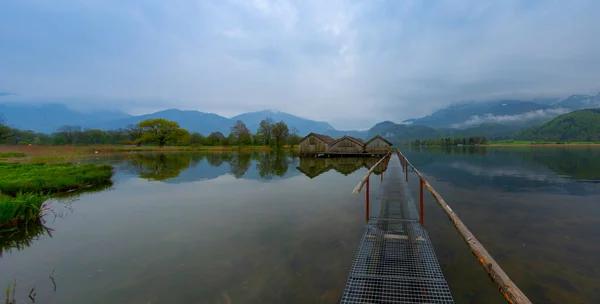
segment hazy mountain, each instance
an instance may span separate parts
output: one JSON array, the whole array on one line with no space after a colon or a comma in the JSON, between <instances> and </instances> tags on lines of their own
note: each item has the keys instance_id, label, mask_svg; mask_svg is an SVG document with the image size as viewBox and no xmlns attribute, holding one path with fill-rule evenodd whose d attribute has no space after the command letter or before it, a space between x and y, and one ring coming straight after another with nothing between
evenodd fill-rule
<instances>
[{"instance_id":1,"label":"hazy mountain","mask_svg":"<svg viewBox=\"0 0 600 304\"><path fill-rule=\"evenodd\" d=\"M233 122L240 120L244 122L251 132L255 133L258 128L260 121L267 118L272 118L275 122L284 121L290 128L294 127L298 129L300 135L304 135L310 133L310 132L323 133L327 130L334 129L329 123L325 122L316 121L299 117L294 115L283 112L267 110L263 111L245 113L231 118Z\"/></svg>"},{"instance_id":2,"label":"hazy mountain","mask_svg":"<svg viewBox=\"0 0 600 304\"><path fill-rule=\"evenodd\" d=\"M524 130L515 136L519 139L532 140L555 141L600 141L600 109L586 109L576 111L557 117L550 121L544 124Z\"/></svg>"},{"instance_id":3,"label":"hazy mountain","mask_svg":"<svg viewBox=\"0 0 600 304\"><path fill-rule=\"evenodd\" d=\"M427 126L417 125L398 124L388 121L377 124L368 131L368 138L371 138L377 135L379 135L394 143L399 143L419 139L436 139L441 137L441 133L437 130Z\"/></svg>"},{"instance_id":4,"label":"hazy mountain","mask_svg":"<svg viewBox=\"0 0 600 304\"><path fill-rule=\"evenodd\" d=\"M0 114L5 118L5 123L12 127L23 129L30 129L38 132L51 133L61 126L66 125L82 125L104 120L121 119L130 115L119 111L101 110L83 112L79 112L68 108L61 104L48 104L34 105L26 104L6 103L0 105Z\"/></svg>"},{"instance_id":5,"label":"hazy mountain","mask_svg":"<svg viewBox=\"0 0 600 304\"><path fill-rule=\"evenodd\" d=\"M416 119L410 119L403 122L418 125L422 125L439 128L440 127L452 127L463 128L486 123L533 124L539 122L540 119L550 119L558 115L563 114L565 110L556 110L553 106L529 101L508 100L499 101L472 103L453 105L436 111L430 115Z\"/></svg>"},{"instance_id":6,"label":"hazy mountain","mask_svg":"<svg viewBox=\"0 0 600 304\"><path fill-rule=\"evenodd\" d=\"M169 109L166 110L144 115L132 116L126 118L106 121L99 123L94 123L86 125L87 127L105 129L105 130L123 128L131 124L136 124L146 119L163 118L169 120L176 121L181 127L190 131L191 132L198 132L207 135L212 132L218 131L228 135L229 129L233 124L230 120L217 114L188 110Z\"/></svg>"},{"instance_id":7,"label":"hazy mountain","mask_svg":"<svg viewBox=\"0 0 600 304\"><path fill-rule=\"evenodd\" d=\"M288 113L273 111L264 111L241 114L230 119L216 114L197 111L187 111L175 109L170 109L149 114L133 116L122 112L105 110L99 110L83 112L74 110L60 104L23 105L14 103L0 104L0 113L8 125L21 129L28 129L40 132L49 133L55 132L62 125L76 125L85 128L97 128L107 130L123 128L131 124L136 124L143 120L151 118L162 118L175 121L182 127L192 132L198 132L205 135L217 131L227 135L237 120L242 120L252 132L256 132L259 122L264 119L270 117L275 121L284 121L290 127L296 127L299 131L298 135L304 135L312 132L325 133L329 130L335 130L330 124L303 118Z\"/></svg>"},{"instance_id":8,"label":"hazy mountain","mask_svg":"<svg viewBox=\"0 0 600 304\"><path fill-rule=\"evenodd\" d=\"M584 95L582 94L572 95L565 99L558 101L553 104L555 107L561 107L570 109L575 110L595 108L600 108L600 94L599 92L596 96L590 95Z\"/></svg>"},{"instance_id":9,"label":"hazy mountain","mask_svg":"<svg viewBox=\"0 0 600 304\"><path fill-rule=\"evenodd\" d=\"M352 130L342 131L344 130L339 130L329 129L324 132L324 134L329 136L333 138L340 138L344 136L350 136L361 139L366 140L367 140L369 130L362 131Z\"/></svg>"}]
</instances>

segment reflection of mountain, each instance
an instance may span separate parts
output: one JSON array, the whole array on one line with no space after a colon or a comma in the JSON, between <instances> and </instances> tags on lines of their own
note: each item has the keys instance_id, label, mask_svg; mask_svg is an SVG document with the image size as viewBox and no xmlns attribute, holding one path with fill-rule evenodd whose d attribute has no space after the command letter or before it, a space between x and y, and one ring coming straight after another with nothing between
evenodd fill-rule
<instances>
[{"instance_id":1,"label":"reflection of mountain","mask_svg":"<svg viewBox=\"0 0 600 304\"><path fill-rule=\"evenodd\" d=\"M510 191L555 191L561 189L571 194L578 195L585 195L590 191L581 180L596 181L600 178L600 149L558 148L491 148L460 149L425 149L420 152L412 151L403 152L414 165L422 172L433 177L437 180L450 183L454 186L463 188L482 187L499 188Z\"/></svg>"},{"instance_id":2,"label":"reflection of mountain","mask_svg":"<svg viewBox=\"0 0 600 304\"><path fill-rule=\"evenodd\" d=\"M362 158L345 157L341 158L300 158L300 162L297 170L312 179L332 169L343 175L348 175L362 168L367 168L369 169L379 161L379 158ZM374 173L378 175L382 172L386 170L388 164L382 163L374 170Z\"/></svg>"},{"instance_id":3,"label":"reflection of mountain","mask_svg":"<svg viewBox=\"0 0 600 304\"><path fill-rule=\"evenodd\" d=\"M295 170L288 170L288 166L294 166L295 160L288 154L282 152L254 153L220 153L186 154L173 153L169 154L140 154L132 155L116 166L122 169L136 173L142 178L169 183L183 183L216 178L223 175L230 174L237 178L262 180L267 179L288 178L298 174Z\"/></svg>"}]
</instances>

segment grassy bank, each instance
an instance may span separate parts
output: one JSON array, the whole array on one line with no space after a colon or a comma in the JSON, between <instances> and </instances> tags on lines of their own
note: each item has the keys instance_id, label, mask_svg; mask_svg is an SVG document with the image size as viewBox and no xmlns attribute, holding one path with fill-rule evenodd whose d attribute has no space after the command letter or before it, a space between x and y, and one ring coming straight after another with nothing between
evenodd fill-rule
<instances>
[{"instance_id":1,"label":"grassy bank","mask_svg":"<svg viewBox=\"0 0 600 304\"><path fill-rule=\"evenodd\" d=\"M93 185L103 184L109 182L113 172L112 166L106 165L81 165L79 166L67 164L44 164L46 165L34 164L0 163L0 171L2 174L0 177L0 193L7 195L14 196L21 192L24 193L30 193L45 194L70 191Z\"/></svg>"},{"instance_id":2,"label":"grassy bank","mask_svg":"<svg viewBox=\"0 0 600 304\"><path fill-rule=\"evenodd\" d=\"M42 214L42 203L52 194L58 194L87 187L110 184L114 169L108 165L83 165L79 166L70 164L44 164L0 163L0 219L0 232L8 227L16 226L39 219Z\"/></svg>"},{"instance_id":3,"label":"grassy bank","mask_svg":"<svg viewBox=\"0 0 600 304\"><path fill-rule=\"evenodd\" d=\"M13 197L4 195L0 195L0 233L10 230L10 227L15 227L27 223L38 221L42 212L42 206L47 197L43 195L30 193L28 194L18 194Z\"/></svg>"}]
</instances>

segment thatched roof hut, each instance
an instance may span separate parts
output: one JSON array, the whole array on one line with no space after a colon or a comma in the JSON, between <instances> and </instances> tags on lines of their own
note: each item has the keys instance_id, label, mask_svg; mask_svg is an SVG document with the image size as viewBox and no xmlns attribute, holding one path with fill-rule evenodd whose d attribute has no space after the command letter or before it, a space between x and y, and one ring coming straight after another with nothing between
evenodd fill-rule
<instances>
[{"instance_id":1,"label":"thatched roof hut","mask_svg":"<svg viewBox=\"0 0 600 304\"><path fill-rule=\"evenodd\" d=\"M345 136L333 142L329 146L329 153L351 153L356 154L364 152L364 143L359 139L349 136Z\"/></svg>"},{"instance_id":2,"label":"thatched roof hut","mask_svg":"<svg viewBox=\"0 0 600 304\"><path fill-rule=\"evenodd\" d=\"M388 150L391 149L391 148L393 144L379 135L377 135L365 143L365 148L366 152L370 153L377 152L383 152Z\"/></svg>"},{"instance_id":3,"label":"thatched roof hut","mask_svg":"<svg viewBox=\"0 0 600 304\"><path fill-rule=\"evenodd\" d=\"M315 133L310 133L301 139L299 144L300 154L308 154L323 153L328 152L329 145L335 141L329 136Z\"/></svg>"}]
</instances>

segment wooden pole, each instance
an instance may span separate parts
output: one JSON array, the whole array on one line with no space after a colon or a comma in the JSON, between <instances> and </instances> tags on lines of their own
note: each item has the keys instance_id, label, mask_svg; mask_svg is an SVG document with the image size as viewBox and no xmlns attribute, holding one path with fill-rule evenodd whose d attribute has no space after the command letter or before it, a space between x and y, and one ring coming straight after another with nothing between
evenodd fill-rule
<instances>
[{"instance_id":1,"label":"wooden pole","mask_svg":"<svg viewBox=\"0 0 600 304\"><path fill-rule=\"evenodd\" d=\"M407 183L408 181L408 161L405 157L405 177Z\"/></svg>"},{"instance_id":2,"label":"wooden pole","mask_svg":"<svg viewBox=\"0 0 600 304\"><path fill-rule=\"evenodd\" d=\"M428 190L451 221L458 232L467 244L472 252L488 274L490 278L497 286L501 293L510 304L531 304L531 302L527 297L509 277L495 260L454 212L441 196L414 166L413 170ZM399 151L397 157L405 157ZM412 166L406 159L408 165Z\"/></svg>"},{"instance_id":3,"label":"wooden pole","mask_svg":"<svg viewBox=\"0 0 600 304\"><path fill-rule=\"evenodd\" d=\"M424 224L424 204L423 189L423 185L424 183L422 179L420 179L420 220L422 227Z\"/></svg>"},{"instance_id":4,"label":"wooden pole","mask_svg":"<svg viewBox=\"0 0 600 304\"><path fill-rule=\"evenodd\" d=\"M371 179L367 179L366 184L366 222L370 221L369 220L370 204L370 184L369 180Z\"/></svg>"},{"instance_id":5,"label":"wooden pole","mask_svg":"<svg viewBox=\"0 0 600 304\"><path fill-rule=\"evenodd\" d=\"M381 162L385 160L389 160L389 158L387 157L383 157L372 167L367 172L363 177L359 183L353 190L353 194L356 194L360 193L361 189L368 179L370 175ZM393 151L391 150L387 153L389 154Z\"/></svg>"}]
</instances>

